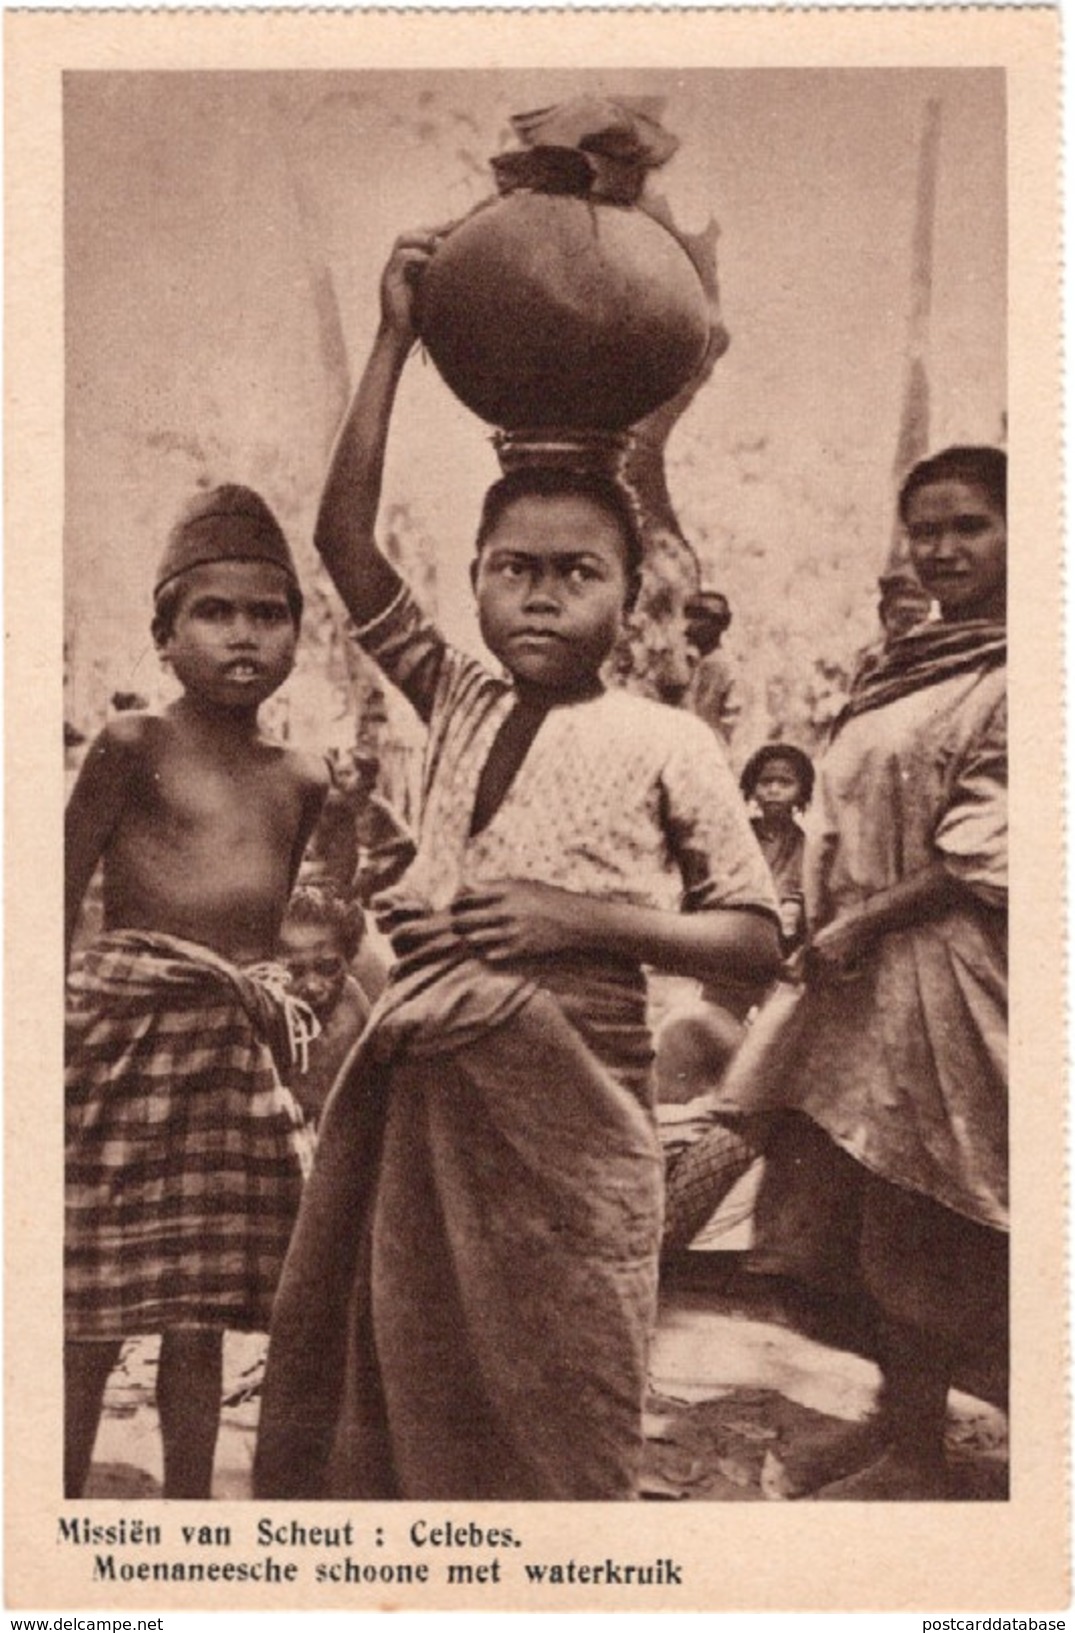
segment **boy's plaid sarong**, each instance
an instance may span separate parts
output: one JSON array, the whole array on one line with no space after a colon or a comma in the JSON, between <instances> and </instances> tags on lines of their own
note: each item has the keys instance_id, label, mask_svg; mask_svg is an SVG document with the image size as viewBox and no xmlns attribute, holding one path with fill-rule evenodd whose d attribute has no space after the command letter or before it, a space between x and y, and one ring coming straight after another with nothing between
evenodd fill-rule
<instances>
[{"instance_id":1,"label":"boy's plaid sarong","mask_svg":"<svg viewBox=\"0 0 1075 1633\"><path fill-rule=\"evenodd\" d=\"M301 1113L277 1074L271 1045L281 1034L281 1001L261 980L198 945L147 932L117 931L98 937L70 974L67 1003L65 1197L65 1330L70 1339L107 1340L183 1325L216 1325L245 1330L267 1330L272 1302L300 1197L309 1144Z\"/></svg>"}]
</instances>

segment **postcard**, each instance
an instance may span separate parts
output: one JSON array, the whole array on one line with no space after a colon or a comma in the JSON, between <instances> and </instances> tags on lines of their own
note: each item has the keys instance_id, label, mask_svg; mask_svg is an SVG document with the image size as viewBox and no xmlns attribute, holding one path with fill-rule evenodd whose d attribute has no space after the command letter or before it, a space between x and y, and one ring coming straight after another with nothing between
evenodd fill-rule
<instances>
[{"instance_id":1,"label":"postcard","mask_svg":"<svg viewBox=\"0 0 1075 1633\"><path fill-rule=\"evenodd\" d=\"M1050 7L574 12L10 12L5 20L7 185L6 1596L13 1610L887 1611L1011 1616L1005 1627L1052 1628L1070 1597L1063 954L1058 13Z\"/></svg>"}]
</instances>

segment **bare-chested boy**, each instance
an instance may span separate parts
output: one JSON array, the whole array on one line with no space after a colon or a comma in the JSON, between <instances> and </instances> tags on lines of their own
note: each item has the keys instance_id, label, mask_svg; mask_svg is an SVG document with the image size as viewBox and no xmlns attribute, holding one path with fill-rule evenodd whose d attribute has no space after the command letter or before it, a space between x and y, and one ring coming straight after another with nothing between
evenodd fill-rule
<instances>
[{"instance_id":1,"label":"bare-chested boy","mask_svg":"<svg viewBox=\"0 0 1075 1633\"><path fill-rule=\"evenodd\" d=\"M278 1077L272 1052L286 1035L287 1006L259 966L272 957L290 889L328 787L324 766L263 735L257 711L292 671L303 600L287 541L267 505L250 489L228 485L196 497L173 528L156 580L153 638L184 691L161 715L125 714L108 723L87 756L68 805L66 851L68 952L83 895L99 860L104 864L104 932L75 963L68 985L65 1288L65 1491L80 1496L86 1480L107 1379L126 1336L162 1333L157 1392L163 1442L165 1497L208 1497L219 1418L223 1330L264 1330L302 1183L301 1115Z\"/></svg>"}]
</instances>

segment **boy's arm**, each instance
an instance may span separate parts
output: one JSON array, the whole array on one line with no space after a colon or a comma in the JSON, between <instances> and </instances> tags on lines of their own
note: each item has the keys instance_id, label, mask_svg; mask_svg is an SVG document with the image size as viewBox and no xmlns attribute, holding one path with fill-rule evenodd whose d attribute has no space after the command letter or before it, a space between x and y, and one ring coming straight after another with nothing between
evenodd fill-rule
<instances>
[{"instance_id":1,"label":"boy's arm","mask_svg":"<svg viewBox=\"0 0 1075 1633\"><path fill-rule=\"evenodd\" d=\"M334 447L315 529L315 545L350 615L361 626L383 610L395 594L400 580L376 546L375 532L389 425L399 379L415 337L413 310L414 284L436 247L438 233L407 234L397 240L382 279L380 324L368 362Z\"/></svg>"},{"instance_id":2,"label":"boy's arm","mask_svg":"<svg viewBox=\"0 0 1075 1633\"><path fill-rule=\"evenodd\" d=\"M134 777L143 749L143 721L133 718L108 725L89 748L65 812L65 966L68 961L83 899L95 869L109 844L134 784Z\"/></svg>"},{"instance_id":3,"label":"boy's arm","mask_svg":"<svg viewBox=\"0 0 1075 1633\"><path fill-rule=\"evenodd\" d=\"M532 881L503 881L457 899L452 908L452 928L483 958L492 963L575 952L600 952L649 964L666 972L705 980L727 975L761 982L777 975L781 961L778 924L767 912L719 907L683 914L597 899Z\"/></svg>"}]
</instances>

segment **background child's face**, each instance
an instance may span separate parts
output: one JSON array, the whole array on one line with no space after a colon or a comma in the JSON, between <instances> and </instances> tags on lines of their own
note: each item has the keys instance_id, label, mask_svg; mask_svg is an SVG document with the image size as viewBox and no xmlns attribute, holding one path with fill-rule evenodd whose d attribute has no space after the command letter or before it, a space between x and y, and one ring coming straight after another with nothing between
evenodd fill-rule
<instances>
[{"instance_id":1,"label":"background child's face","mask_svg":"<svg viewBox=\"0 0 1075 1633\"><path fill-rule=\"evenodd\" d=\"M727 627L728 620L715 615L708 615L687 616L686 623L686 637L689 645L699 658L707 656L719 647L724 633Z\"/></svg>"},{"instance_id":2,"label":"background child's face","mask_svg":"<svg viewBox=\"0 0 1075 1633\"><path fill-rule=\"evenodd\" d=\"M784 758L775 757L765 762L755 783L753 797L766 815L790 814L795 808L805 803L798 773L792 763Z\"/></svg>"},{"instance_id":3,"label":"background child's face","mask_svg":"<svg viewBox=\"0 0 1075 1633\"><path fill-rule=\"evenodd\" d=\"M224 561L193 566L185 575L184 592L170 634L160 642L160 654L167 659L181 684L189 691L222 707L256 708L277 690L292 670L298 635L288 602L284 572L270 563L251 561Z\"/></svg>"},{"instance_id":4,"label":"background child's face","mask_svg":"<svg viewBox=\"0 0 1075 1633\"><path fill-rule=\"evenodd\" d=\"M628 587L624 540L617 520L598 502L578 495L522 496L507 508L484 544L473 570L481 631L490 650L517 679L553 691L569 692L595 678L619 632Z\"/></svg>"},{"instance_id":5,"label":"background child's face","mask_svg":"<svg viewBox=\"0 0 1075 1633\"><path fill-rule=\"evenodd\" d=\"M896 592L884 598L880 612L880 620L887 635L892 638L900 637L928 617L930 606L929 597L924 593L910 589L905 592Z\"/></svg>"},{"instance_id":6,"label":"background child's face","mask_svg":"<svg viewBox=\"0 0 1075 1633\"><path fill-rule=\"evenodd\" d=\"M366 759L358 760L352 753L342 753L332 761L332 777L337 788L344 793L359 795L367 795L372 792L377 776L377 767Z\"/></svg>"},{"instance_id":7,"label":"background child's face","mask_svg":"<svg viewBox=\"0 0 1075 1633\"><path fill-rule=\"evenodd\" d=\"M1006 585L1006 523L985 492L974 483L948 480L928 484L911 494L907 505L906 528L914 567L926 591L938 601L945 619L964 619L1003 613Z\"/></svg>"},{"instance_id":8,"label":"background child's face","mask_svg":"<svg viewBox=\"0 0 1075 1633\"><path fill-rule=\"evenodd\" d=\"M291 991L310 1006L317 1018L323 1022L332 1014L342 994L348 970L348 965L335 933L329 926L285 919L280 935L279 946L280 956L291 976Z\"/></svg>"}]
</instances>

